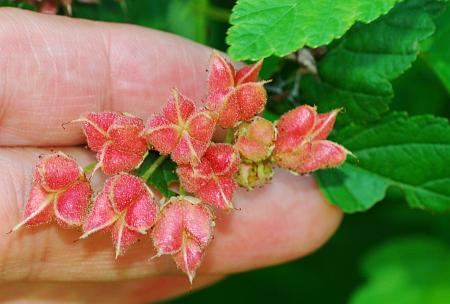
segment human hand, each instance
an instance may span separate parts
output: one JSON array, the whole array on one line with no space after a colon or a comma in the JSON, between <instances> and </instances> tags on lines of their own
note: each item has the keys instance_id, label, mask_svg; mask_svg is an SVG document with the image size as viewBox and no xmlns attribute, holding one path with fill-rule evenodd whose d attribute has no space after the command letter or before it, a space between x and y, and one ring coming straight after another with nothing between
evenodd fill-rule
<instances>
[{"instance_id":1,"label":"human hand","mask_svg":"<svg viewBox=\"0 0 450 304\"><path fill-rule=\"evenodd\" d=\"M19 222L31 182L31 171L39 156L53 146L66 151L84 165L93 161L91 154L82 147L84 143L79 126L67 126L65 130L60 126L86 112L109 110L131 112L144 119L161 108L173 86L199 102L205 89L210 49L172 35L130 25L108 24L39 14L13 9L0 9L0 192L2 199L0 206L0 231L6 232ZM22 229L14 233L0 237L0 301L61 301L111 303L137 303L165 299L187 292L191 289L187 279L176 271L170 257L147 260L154 254L150 240L144 239L130 249L124 256L115 261L109 238L104 235L96 235L74 244L79 235L78 231L61 229L56 225L43 225L33 229ZM250 193L239 190L234 198L235 206L241 209L230 214L218 214L215 239L208 250L204 261L194 282L193 289L213 283L229 274L284 262L308 254L323 244L335 230L342 217L338 209L326 203L312 177L296 177L280 171L270 185Z\"/></svg>"}]
</instances>

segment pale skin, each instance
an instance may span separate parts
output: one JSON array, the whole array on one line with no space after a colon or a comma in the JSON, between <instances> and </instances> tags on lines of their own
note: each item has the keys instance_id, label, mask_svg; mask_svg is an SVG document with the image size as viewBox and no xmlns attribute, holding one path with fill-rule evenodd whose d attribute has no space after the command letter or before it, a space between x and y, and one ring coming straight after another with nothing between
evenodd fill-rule
<instances>
[{"instance_id":1,"label":"pale skin","mask_svg":"<svg viewBox=\"0 0 450 304\"><path fill-rule=\"evenodd\" d=\"M173 35L129 25L109 24L45 15L13 9L0 9L0 232L6 233L20 220L31 182L31 171L40 154L48 152L50 146L74 156L83 166L93 161L93 154L83 147L85 142L78 125L70 125L63 129L61 125L87 112L109 110L130 112L144 119L159 110L173 87L199 102L204 95L210 49ZM75 243L81 231L63 229L52 223L30 229L24 228L11 234L0 234L0 302L12 303L21 301L45 303L59 301L109 303L139 303L166 299L188 293L191 289L187 279L177 271L169 256L148 261L154 253L149 237L136 244L122 257L116 260L109 235L97 234ZM339 210L325 201L312 177L299 177L278 170L271 184L262 189L249 192L238 190L233 201L240 211L218 214L215 237L194 282L192 289L204 287L234 273L281 263L307 255L325 243L338 227L342 216Z\"/></svg>"}]
</instances>

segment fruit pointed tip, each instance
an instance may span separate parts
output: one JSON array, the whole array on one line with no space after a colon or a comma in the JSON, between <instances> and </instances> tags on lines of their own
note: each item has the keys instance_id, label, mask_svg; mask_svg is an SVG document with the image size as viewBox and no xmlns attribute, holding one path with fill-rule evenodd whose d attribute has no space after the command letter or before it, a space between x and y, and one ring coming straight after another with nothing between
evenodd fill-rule
<instances>
[{"instance_id":1,"label":"fruit pointed tip","mask_svg":"<svg viewBox=\"0 0 450 304\"><path fill-rule=\"evenodd\" d=\"M8 235L16 231L22 227L26 222L27 221L23 221L17 224L7 232L4 234Z\"/></svg>"},{"instance_id":2,"label":"fruit pointed tip","mask_svg":"<svg viewBox=\"0 0 450 304\"><path fill-rule=\"evenodd\" d=\"M337 111L338 114L342 114L346 113L346 109L343 107L341 107L336 109L333 111Z\"/></svg>"},{"instance_id":3,"label":"fruit pointed tip","mask_svg":"<svg viewBox=\"0 0 450 304\"><path fill-rule=\"evenodd\" d=\"M80 118L68 121L61 123L61 128L62 126L63 130L66 130L66 126L71 124L78 123L88 123L89 121L85 118L82 117Z\"/></svg>"},{"instance_id":4,"label":"fruit pointed tip","mask_svg":"<svg viewBox=\"0 0 450 304\"><path fill-rule=\"evenodd\" d=\"M88 176L88 181L91 182L91 180L96 172L101 166L102 168L102 162L98 161L100 162L97 162L96 166L94 167Z\"/></svg>"},{"instance_id":5,"label":"fruit pointed tip","mask_svg":"<svg viewBox=\"0 0 450 304\"><path fill-rule=\"evenodd\" d=\"M239 209L235 207L232 202L225 197L225 205L223 209L224 210L227 212L230 212L238 210Z\"/></svg>"},{"instance_id":6,"label":"fruit pointed tip","mask_svg":"<svg viewBox=\"0 0 450 304\"><path fill-rule=\"evenodd\" d=\"M90 234L90 232L88 231L84 233L77 239L74 241L80 241L78 240L86 239Z\"/></svg>"},{"instance_id":7,"label":"fruit pointed tip","mask_svg":"<svg viewBox=\"0 0 450 304\"><path fill-rule=\"evenodd\" d=\"M162 254L163 253L159 252L157 253L148 259L149 263L150 262L153 260L162 256Z\"/></svg>"},{"instance_id":8,"label":"fruit pointed tip","mask_svg":"<svg viewBox=\"0 0 450 304\"><path fill-rule=\"evenodd\" d=\"M255 82L258 84L264 85L272 82L274 80L270 79L265 79L267 80L262 80Z\"/></svg>"},{"instance_id":9,"label":"fruit pointed tip","mask_svg":"<svg viewBox=\"0 0 450 304\"><path fill-rule=\"evenodd\" d=\"M349 150L343 147L344 150L346 154L356 159L357 161L358 159L358 157L353 153Z\"/></svg>"},{"instance_id":10,"label":"fruit pointed tip","mask_svg":"<svg viewBox=\"0 0 450 304\"><path fill-rule=\"evenodd\" d=\"M68 122L62 123L65 125L75 123L85 123L89 122L89 120L83 117L80 117L80 118L72 120Z\"/></svg>"},{"instance_id":11,"label":"fruit pointed tip","mask_svg":"<svg viewBox=\"0 0 450 304\"><path fill-rule=\"evenodd\" d=\"M72 6L71 4L67 4L66 6L65 4L65 10L66 8L67 15L71 17L72 15Z\"/></svg>"},{"instance_id":12,"label":"fruit pointed tip","mask_svg":"<svg viewBox=\"0 0 450 304\"><path fill-rule=\"evenodd\" d=\"M115 249L115 260L116 260L122 255L120 242L121 241L117 242Z\"/></svg>"},{"instance_id":13,"label":"fruit pointed tip","mask_svg":"<svg viewBox=\"0 0 450 304\"><path fill-rule=\"evenodd\" d=\"M332 114L330 116L336 117L338 114L343 113L345 112L343 111L345 111L343 107L338 108L334 109L328 113Z\"/></svg>"},{"instance_id":14,"label":"fruit pointed tip","mask_svg":"<svg viewBox=\"0 0 450 304\"><path fill-rule=\"evenodd\" d=\"M192 288L194 277L195 279L195 272L192 272L188 270L186 273L187 276L190 284L191 285L191 289Z\"/></svg>"},{"instance_id":15,"label":"fruit pointed tip","mask_svg":"<svg viewBox=\"0 0 450 304\"><path fill-rule=\"evenodd\" d=\"M213 50L210 58L210 62L211 64L214 60L218 60L220 61L228 66L230 65L229 61L224 57L220 51L214 50Z\"/></svg>"}]
</instances>

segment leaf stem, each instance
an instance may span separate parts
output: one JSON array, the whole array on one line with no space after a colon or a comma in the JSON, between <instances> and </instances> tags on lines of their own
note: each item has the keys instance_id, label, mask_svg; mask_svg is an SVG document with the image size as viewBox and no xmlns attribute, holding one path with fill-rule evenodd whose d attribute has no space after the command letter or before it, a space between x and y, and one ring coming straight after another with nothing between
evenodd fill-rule
<instances>
[{"instance_id":1,"label":"leaf stem","mask_svg":"<svg viewBox=\"0 0 450 304\"><path fill-rule=\"evenodd\" d=\"M144 181L148 181L148 180L155 171L165 160L168 156L169 155L160 155L155 161L145 172L142 176L142 178Z\"/></svg>"},{"instance_id":2,"label":"leaf stem","mask_svg":"<svg viewBox=\"0 0 450 304\"><path fill-rule=\"evenodd\" d=\"M186 191L185 190L182 186L180 182L179 189L179 193L177 193L181 196L185 196L186 195Z\"/></svg>"},{"instance_id":3,"label":"leaf stem","mask_svg":"<svg viewBox=\"0 0 450 304\"><path fill-rule=\"evenodd\" d=\"M231 13L230 10L213 5L209 5L206 10L206 14L208 17L209 18L213 20L225 23L228 23L229 19Z\"/></svg>"},{"instance_id":4,"label":"leaf stem","mask_svg":"<svg viewBox=\"0 0 450 304\"><path fill-rule=\"evenodd\" d=\"M84 174L86 174L86 175L93 171L97 164L97 162L93 162L89 164L84 167L83 170Z\"/></svg>"},{"instance_id":5,"label":"leaf stem","mask_svg":"<svg viewBox=\"0 0 450 304\"><path fill-rule=\"evenodd\" d=\"M229 128L227 131L225 142L226 143L231 144L234 136L234 128Z\"/></svg>"}]
</instances>

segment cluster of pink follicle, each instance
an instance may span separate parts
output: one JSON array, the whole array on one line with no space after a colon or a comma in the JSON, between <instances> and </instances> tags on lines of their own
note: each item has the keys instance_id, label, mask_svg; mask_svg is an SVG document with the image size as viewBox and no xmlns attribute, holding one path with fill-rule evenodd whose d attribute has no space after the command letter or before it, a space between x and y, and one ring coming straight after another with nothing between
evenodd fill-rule
<instances>
[{"instance_id":1,"label":"cluster of pink follicle","mask_svg":"<svg viewBox=\"0 0 450 304\"><path fill-rule=\"evenodd\" d=\"M262 62L237 70L215 51L212 56L209 71L207 95L203 106L199 108L191 99L174 90L160 113L149 118L145 124L143 120L128 114L116 112L90 113L74 121L81 123L89 148L96 153L97 163L92 171L81 168L73 158L61 152L43 155L33 171L33 182L30 194L23 213L23 220L14 229L49 222L54 218L63 227L82 227L83 233L80 238L84 239L99 231L110 231L117 257L140 238L150 233L156 252L156 256L171 255L179 268L188 275L191 282L213 236L214 224L213 209L234 210L232 199L238 185L248 190L265 185L273 176L273 164L297 174L305 174L320 169L338 166L345 161L348 151L339 145L326 139L333 127L338 110L319 115L314 107L302 105L284 114L274 123L257 115L263 111L267 98L263 81L257 81ZM137 170L150 150L157 150L162 160L169 155L177 165L176 172L179 178L178 195L161 199L155 199L153 187L145 183L157 168L158 161L144 174L145 178L137 175ZM102 188L94 194L89 178L99 169L108 176ZM217 127L228 129L226 143L212 143L212 137Z\"/></svg>"}]
</instances>

